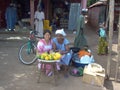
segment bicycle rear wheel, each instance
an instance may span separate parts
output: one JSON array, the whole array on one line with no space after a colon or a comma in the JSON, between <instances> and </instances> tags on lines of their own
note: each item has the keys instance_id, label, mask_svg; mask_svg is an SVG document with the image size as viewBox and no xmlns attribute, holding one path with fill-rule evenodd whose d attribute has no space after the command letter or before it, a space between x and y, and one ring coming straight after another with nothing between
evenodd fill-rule
<instances>
[{"instance_id":1,"label":"bicycle rear wheel","mask_svg":"<svg viewBox=\"0 0 120 90\"><path fill-rule=\"evenodd\" d=\"M19 60L24 64L29 65L35 62L37 58L36 55L36 47L34 43L31 43L31 47L28 47L28 42L24 44L20 47L18 54Z\"/></svg>"}]
</instances>

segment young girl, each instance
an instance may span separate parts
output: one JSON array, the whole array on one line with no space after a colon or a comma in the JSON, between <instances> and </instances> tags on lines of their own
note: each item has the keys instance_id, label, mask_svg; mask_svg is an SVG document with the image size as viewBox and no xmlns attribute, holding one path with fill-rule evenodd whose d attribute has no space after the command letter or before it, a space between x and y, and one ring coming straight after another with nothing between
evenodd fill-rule
<instances>
[{"instance_id":1,"label":"young girl","mask_svg":"<svg viewBox=\"0 0 120 90\"><path fill-rule=\"evenodd\" d=\"M108 54L108 46L106 33L104 23L103 23L99 25L101 26L100 27L98 31L99 35L99 39L98 50L98 55L104 55Z\"/></svg>"},{"instance_id":2,"label":"young girl","mask_svg":"<svg viewBox=\"0 0 120 90\"><path fill-rule=\"evenodd\" d=\"M40 54L47 52L50 52L48 51L52 50L52 46L51 33L49 30L45 30L43 34L43 39L41 39L38 41L37 48L37 53ZM42 69L40 68L46 68L46 74L48 75L49 74L51 70L50 71L51 67L48 63L45 67L43 64L42 66L40 62L38 65L38 68Z\"/></svg>"}]
</instances>

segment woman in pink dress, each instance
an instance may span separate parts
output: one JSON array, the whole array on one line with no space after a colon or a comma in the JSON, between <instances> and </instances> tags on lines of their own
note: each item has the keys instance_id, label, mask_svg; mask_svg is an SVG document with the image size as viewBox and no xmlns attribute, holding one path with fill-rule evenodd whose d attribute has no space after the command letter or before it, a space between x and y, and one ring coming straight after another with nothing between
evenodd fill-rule
<instances>
[{"instance_id":1,"label":"woman in pink dress","mask_svg":"<svg viewBox=\"0 0 120 90\"><path fill-rule=\"evenodd\" d=\"M48 51L52 50L52 46L51 33L49 30L45 30L43 34L44 36L42 40L41 38L38 42L37 47L37 52L40 54L46 52L50 52Z\"/></svg>"},{"instance_id":2,"label":"woman in pink dress","mask_svg":"<svg viewBox=\"0 0 120 90\"><path fill-rule=\"evenodd\" d=\"M40 54L47 52L50 52L48 51L52 50L52 46L51 33L49 30L45 30L43 34L43 39L40 39L37 44L37 53ZM40 62L39 61L38 67L39 69L44 68L46 68L46 73L47 75L52 72L51 71L50 68L51 70L51 65L47 64L45 67L44 64L42 66Z\"/></svg>"}]
</instances>

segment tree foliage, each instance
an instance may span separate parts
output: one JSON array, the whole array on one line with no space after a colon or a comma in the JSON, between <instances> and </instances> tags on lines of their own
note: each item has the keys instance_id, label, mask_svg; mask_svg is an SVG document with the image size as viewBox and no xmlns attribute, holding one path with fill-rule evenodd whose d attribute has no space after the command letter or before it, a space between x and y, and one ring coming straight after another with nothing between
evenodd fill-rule
<instances>
[{"instance_id":1,"label":"tree foliage","mask_svg":"<svg viewBox=\"0 0 120 90\"><path fill-rule=\"evenodd\" d=\"M100 0L87 0L87 5L88 7L93 4L97 2L98 1Z\"/></svg>"}]
</instances>

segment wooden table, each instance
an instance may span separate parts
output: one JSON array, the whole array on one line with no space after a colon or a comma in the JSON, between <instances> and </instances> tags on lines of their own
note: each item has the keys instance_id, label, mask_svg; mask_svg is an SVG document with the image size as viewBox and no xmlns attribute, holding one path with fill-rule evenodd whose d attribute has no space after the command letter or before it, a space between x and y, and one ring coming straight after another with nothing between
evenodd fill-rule
<instances>
[{"instance_id":1,"label":"wooden table","mask_svg":"<svg viewBox=\"0 0 120 90\"><path fill-rule=\"evenodd\" d=\"M46 63L47 64L51 65L51 71L54 73L52 73L55 85L56 85L56 80L58 75L58 71L56 65L56 63L60 62L60 60L44 60L38 59L38 65L40 63L42 68L39 70L38 79L38 83L39 83L41 79L41 75L43 71L44 73L46 69L45 65L46 67ZM45 67L42 66L43 64L44 66Z\"/></svg>"}]
</instances>

